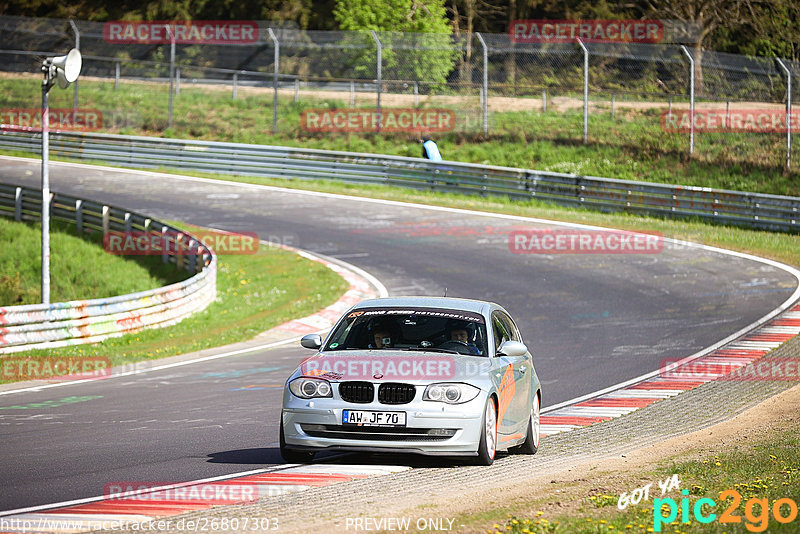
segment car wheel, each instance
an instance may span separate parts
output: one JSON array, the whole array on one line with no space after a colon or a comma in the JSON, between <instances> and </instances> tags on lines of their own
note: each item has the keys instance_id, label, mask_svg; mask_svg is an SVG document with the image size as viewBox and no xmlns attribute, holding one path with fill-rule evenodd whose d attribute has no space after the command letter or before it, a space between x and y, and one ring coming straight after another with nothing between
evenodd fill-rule
<instances>
[{"instance_id":1,"label":"car wheel","mask_svg":"<svg viewBox=\"0 0 800 534\"><path fill-rule=\"evenodd\" d=\"M539 396L537 393L534 397L531 408L531 412L525 440L522 444L512 449L514 453L527 454L534 454L538 451L540 435L540 405Z\"/></svg>"},{"instance_id":2,"label":"car wheel","mask_svg":"<svg viewBox=\"0 0 800 534\"><path fill-rule=\"evenodd\" d=\"M482 420L481 433L478 451L477 464L486 466L491 465L495 459L497 444L497 420L496 407L493 399L491 396L487 401Z\"/></svg>"},{"instance_id":3,"label":"car wheel","mask_svg":"<svg viewBox=\"0 0 800 534\"><path fill-rule=\"evenodd\" d=\"M314 452L295 450L286 447L283 425L281 422L280 427L280 453L282 458L288 463L308 463L312 462L315 454Z\"/></svg>"}]
</instances>

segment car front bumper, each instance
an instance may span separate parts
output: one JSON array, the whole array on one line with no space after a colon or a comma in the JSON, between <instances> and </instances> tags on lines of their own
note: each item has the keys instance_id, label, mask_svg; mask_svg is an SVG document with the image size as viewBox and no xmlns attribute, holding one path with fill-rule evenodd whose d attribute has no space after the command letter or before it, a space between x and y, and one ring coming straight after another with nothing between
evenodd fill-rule
<instances>
[{"instance_id":1,"label":"car front bumper","mask_svg":"<svg viewBox=\"0 0 800 534\"><path fill-rule=\"evenodd\" d=\"M482 416L487 396L483 392L470 402L454 405L437 402L416 400L408 404L398 405L389 405L376 402L362 404L346 403L340 399L330 398L308 400L297 398L286 390L283 403L282 418L286 448L301 450L346 450L350 451L416 453L430 455L476 455L482 430ZM354 410L406 412L406 426L398 428L342 425L342 413L344 409Z\"/></svg>"}]
</instances>

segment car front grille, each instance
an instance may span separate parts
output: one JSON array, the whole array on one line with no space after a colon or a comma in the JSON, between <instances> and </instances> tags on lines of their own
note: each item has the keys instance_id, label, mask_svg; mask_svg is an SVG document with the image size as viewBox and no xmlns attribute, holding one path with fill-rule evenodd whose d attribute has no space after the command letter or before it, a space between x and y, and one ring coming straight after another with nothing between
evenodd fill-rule
<instances>
[{"instance_id":1,"label":"car front grille","mask_svg":"<svg viewBox=\"0 0 800 534\"><path fill-rule=\"evenodd\" d=\"M339 394L343 401L354 403L371 403L374 399L374 387L372 383L359 381L348 381L339 383Z\"/></svg>"},{"instance_id":2,"label":"car front grille","mask_svg":"<svg viewBox=\"0 0 800 534\"><path fill-rule=\"evenodd\" d=\"M416 393L416 389L413 385L398 383L384 383L379 386L378 391L378 399L380 403L397 405L410 403L414 398Z\"/></svg>"},{"instance_id":3,"label":"car front grille","mask_svg":"<svg viewBox=\"0 0 800 534\"><path fill-rule=\"evenodd\" d=\"M372 427L340 425L300 424L301 429L309 436L321 438L383 441L441 441L449 439L455 435L457 429L441 429L398 427Z\"/></svg>"}]
</instances>

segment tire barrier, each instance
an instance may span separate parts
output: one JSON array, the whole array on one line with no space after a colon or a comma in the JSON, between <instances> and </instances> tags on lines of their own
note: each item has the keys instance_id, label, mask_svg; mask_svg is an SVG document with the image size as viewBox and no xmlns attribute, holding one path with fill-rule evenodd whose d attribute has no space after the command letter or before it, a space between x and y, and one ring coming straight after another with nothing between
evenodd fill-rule
<instances>
[{"instance_id":1,"label":"tire barrier","mask_svg":"<svg viewBox=\"0 0 800 534\"><path fill-rule=\"evenodd\" d=\"M214 252L190 234L167 224L131 211L59 193L51 193L50 209L52 219L75 224L77 232L94 231L102 232L104 236L112 232L144 232L160 239L172 240L183 246L174 249L191 250L193 254L162 254L162 261L175 264L176 268L188 271L192 275L185 280L160 288L115 297L54 303L0 307L0 354L42 348L50 348L96 342L149 328L164 327L176 324L190 315L206 308L216 297L216 278L217 260ZM42 191L0 183L0 216L11 216L17 221L36 221L41 219Z\"/></svg>"}]
</instances>

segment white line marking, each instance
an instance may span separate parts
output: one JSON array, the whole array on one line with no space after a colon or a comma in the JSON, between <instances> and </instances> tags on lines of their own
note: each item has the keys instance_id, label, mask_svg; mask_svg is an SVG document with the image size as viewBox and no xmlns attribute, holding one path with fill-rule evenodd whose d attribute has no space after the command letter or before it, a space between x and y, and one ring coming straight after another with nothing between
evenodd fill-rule
<instances>
[{"instance_id":1,"label":"white line marking","mask_svg":"<svg viewBox=\"0 0 800 534\"><path fill-rule=\"evenodd\" d=\"M18 393L36 391L58 387L85 383L97 380L103 380L145 373L208 361L268 349L298 341L303 336L295 336L287 339L238 350L163 365L115 373L108 377L86 380L78 380L0 391L0 396ZM329 262L350 270L368 281L376 290L380 297L388 296L388 290L378 279L366 271L358 267L341 260L282 245L282 247L295 251L304 255L313 261L321 260ZM267 241L260 241L268 245L274 244Z\"/></svg>"},{"instance_id":2,"label":"white line marking","mask_svg":"<svg viewBox=\"0 0 800 534\"><path fill-rule=\"evenodd\" d=\"M269 472L280 471L288 465L297 465L295 464L287 464L272 467L225 475L192 481L167 485L122 493L115 496L120 497L131 496L155 491L189 486L203 483L207 483ZM66 507L106 500L108 496L97 496L87 498L36 506L4 511L0 511L0 517L11 515L34 512L56 508Z\"/></svg>"},{"instance_id":3,"label":"white line marking","mask_svg":"<svg viewBox=\"0 0 800 534\"><path fill-rule=\"evenodd\" d=\"M346 195L230 181L226 180L194 177L174 174L114 167L64 162L51 162L52 164L85 169L104 170L160 178L166 178L212 185L225 185L254 190L260 190L353 201L408 208L409 207L441 212L501 219L590 230L609 230L612 228L550 220L533 217L475 211L466 209L437 206L390 200L368 198ZM669 238L663 238L666 243L671 243L682 248L688 247L745 259L771 266L791 274L798 281L795 290L784 302L767 314L716 343L676 362L678 365L698 359L763 324L789 308L800 298L800 271L790 266L779 262L745 253ZM543 408L541 413L547 413L553 410L617 390L658 375L661 371L657 370L576 398ZM39 159L2 156L8 159L29 162L39 162Z\"/></svg>"}]
</instances>

